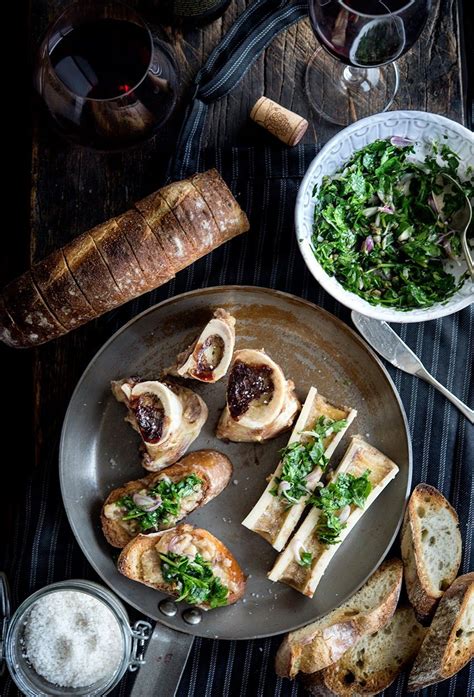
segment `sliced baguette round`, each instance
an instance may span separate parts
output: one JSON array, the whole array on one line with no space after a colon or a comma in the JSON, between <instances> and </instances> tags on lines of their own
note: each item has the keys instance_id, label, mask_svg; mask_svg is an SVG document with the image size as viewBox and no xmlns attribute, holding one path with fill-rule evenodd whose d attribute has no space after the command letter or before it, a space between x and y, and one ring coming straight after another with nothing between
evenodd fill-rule
<instances>
[{"instance_id":1,"label":"sliced baguette round","mask_svg":"<svg viewBox=\"0 0 474 697\"><path fill-rule=\"evenodd\" d=\"M412 607L399 607L388 624L377 632L364 637L335 664L317 673L302 676L302 684L313 695L320 697L355 697L359 695L369 696L378 694L389 687L403 669L412 662L423 640L426 630L417 620Z\"/></svg>"},{"instance_id":2,"label":"sliced baguette round","mask_svg":"<svg viewBox=\"0 0 474 697\"><path fill-rule=\"evenodd\" d=\"M367 634L372 634L387 624L395 612L401 588L403 567L400 559L392 559L384 562L352 597L337 608L318 620L287 635L283 641L277 653L275 666L277 674L282 677L294 678L298 672L311 673L322 670L338 661L344 653L350 649Z\"/></svg>"},{"instance_id":3,"label":"sliced baguette round","mask_svg":"<svg viewBox=\"0 0 474 697\"><path fill-rule=\"evenodd\" d=\"M461 562L462 544L457 513L443 495L435 488L427 484L421 483L413 490L405 513L401 536L401 553L404 566L404 576L408 597L420 621L424 622L431 617L440 598L456 577Z\"/></svg>"},{"instance_id":4,"label":"sliced baguette round","mask_svg":"<svg viewBox=\"0 0 474 697\"><path fill-rule=\"evenodd\" d=\"M111 518L106 515L106 507L127 495L131 495L143 489L150 489L166 476L173 481L179 481L192 474L196 475L203 481L202 496L196 503L194 508L185 512L175 520L174 525L197 508L204 506L211 500L221 493L228 483L232 474L232 464L228 457L217 451L211 450L199 450L186 455L178 462L162 470L158 473L153 473L143 478L129 482L110 492L102 507L101 516L102 530L107 540L112 546L122 548L139 533L134 534L122 524L120 519ZM167 529L170 525L162 524L158 530ZM146 534L152 534L151 530Z\"/></svg>"},{"instance_id":5,"label":"sliced baguette round","mask_svg":"<svg viewBox=\"0 0 474 697\"><path fill-rule=\"evenodd\" d=\"M413 692L447 679L453 676L474 658L474 571L457 578L443 595L421 647L409 676L408 685L408 691Z\"/></svg>"},{"instance_id":6,"label":"sliced baguette round","mask_svg":"<svg viewBox=\"0 0 474 697\"><path fill-rule=\"evenodd\" d=\"M227 576L234 589L229 592L226 605L233 604L242 597L245 591L245 577L237 561L225 545L206 530L194 527L188 524L182 524L168 530L147 535L138 535L122 550L117 563L119 572L133 580L175 597L179 597L179 590L169 584L162 579L150 579L149 564L160 565L160 558L156 546L159 542L165 545L172 544L176 536L189 535L199 551L202 545L210 545L214 551L214 559L220 559L226 570ZM207 603L197 605L205 610L209 609Z\"/></svg>"}]
</instances>

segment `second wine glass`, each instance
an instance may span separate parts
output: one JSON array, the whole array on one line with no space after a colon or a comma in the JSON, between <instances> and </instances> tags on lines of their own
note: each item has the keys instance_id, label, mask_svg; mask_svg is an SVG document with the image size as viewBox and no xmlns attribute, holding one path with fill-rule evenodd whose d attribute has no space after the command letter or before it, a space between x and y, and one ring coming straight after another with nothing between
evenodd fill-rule
<instances>
[{"instance_id":1,"label":"second wine glass","mask_svg":"<svg viewBox=\"0 0 474 697\"><path fill-rule=\"evenodd\" d=\"M398 90L399 80L398 68L395 62L399 57L409 50L418 38L427 20L431 6L431 0L309 0L309 11L312 27L322 46L313 55L307 67L305 80L307 93L313 108L329 121L343 126L375 113L383 112L390 107Z\"/></svg>"}]
</instances>

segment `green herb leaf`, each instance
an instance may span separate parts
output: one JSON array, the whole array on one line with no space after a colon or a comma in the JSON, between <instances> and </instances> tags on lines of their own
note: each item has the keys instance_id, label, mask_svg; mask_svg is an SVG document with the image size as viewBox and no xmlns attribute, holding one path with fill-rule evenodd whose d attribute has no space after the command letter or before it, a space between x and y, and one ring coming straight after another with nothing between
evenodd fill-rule
<instances>
[{"instance_id":1,"label":"green herb leaf","mask_svg":"<svg viewBox=\"0 0 474 697\"><path fill-rule=\"evenodd\" d=\"M445 269L444 261L461 256L459 236L451 224L453 216L465 204L460 191L444 191L443 210L438 212L432 196L443 193L439 173L448 173L460 183L468 197L474 198L474 171L467 169L463 183L458 176L460 157L445 144L434 143L431 152L421 164L412 158L413 146L397 147L388 140L377 140L356 152L340 171L331 177L325 176L313 193L315 202L312 244L315 257L328 274L335 277L348 290L357 294L372 304L406 310L430 306L437 302L444 302L462 286L467 277L467 273L457 279Z\"/></svg>"},{"instance_id":2,"label":"green herb leaf","mask_svg":"<svg viewBox=\"0 0 474 697\"><path fill-rule=\"evenodd\" d=\"M154 511L150 512L137 505L131 495L125 495L115 503L124 510L123 521L136 520L141 531L158 530L163 526L173 524L179 516L183 499L199 491L204 481L192 473L176 483L166 479L161 479L154 487L147 491L147 495L161 499L161 505Z\"/></svg>"},{"instance_id":3,"label":"green herb leaf","mask_svg":"<svg viewBox=\"0 0 474 697\"><path fill-rule=\"evenodd\" d=\"M327 464L327 459L325 455L325 439L333 433L337 432L346 427L347 421L343 419L338 421L320 416L312 430L304 433L307 438L304 442L293 442L281 451L282 470L280 476L275 478L276 485L269 491L272 495L281 497L288 506L296 505L303 496L307 496L310 492L307 487L306 478L317 466L324 470ZM278 486L283 482L287 483L285 487Z\"/></svg>"},{"instance_id":4,"label":"green herb leaf","mask_svg":"<svg viewBox=\"0 0 474 697\"><path fill-rule=\"evenodd\" d=\"M303 567L308 568L312 565L313 555L309 552L301 552L300 557L298 561L298 564Z\"/></svg>"},{"instance_id":5,"label":"green herb leaf","mask_svg":"<svg viewBox=\"0 0 474 697\"><path fill-rule=\"evenodd\" d=\"M370 470L366 470L359 478L349 474L339 474L335 481L330 483L325 487L317 490L310 499L310 503L321 510L316 529L319 540L325 544L334 544L340 541L340 533L346 527L347 523L341 521L338 514L342 508L348 505L354 505L360 508L364 507L366 500L372 489L372 485L369 479Z\"/></svg>"},{"instance_id":6,"label":"green herb leaf","mask_svg":"<svg viewBox=\"0 0 474 697\"><path fill-rule=\"evenodd\" d=\"M182 555L160 553L161 565L161 570L164 580L175 588L180 593L177 602L184 600L190 604L198 604L207 603L211 609L226 605L229 592L228 588L222 584L221 580L213 574L210 563L204 560L198 553L194 559Z\"/></svg>"}]
</instances>

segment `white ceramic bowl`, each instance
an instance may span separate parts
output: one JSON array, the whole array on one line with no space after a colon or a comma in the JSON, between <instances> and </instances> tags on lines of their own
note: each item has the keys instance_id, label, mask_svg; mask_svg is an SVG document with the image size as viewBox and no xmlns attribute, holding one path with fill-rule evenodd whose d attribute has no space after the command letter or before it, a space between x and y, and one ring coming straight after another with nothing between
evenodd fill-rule
<instances>
[{"instance_id":1,"label":"white ceramic bowl","mask_svg":"<svg viewBox=\"0 0 474 697\"><path fill-rule=\"evenodd\" d=\"M296 233L299 246L304 259L313 276L327 292L344 305L367 316L392 322L404 323L425 321L451 314L474 302L474 283L469 278L460 290L445 302L435 304L428 308L405 311L370 304L359 296L345 289L335 278L328 275L322 268L312 252L311 245L314 205L312 193L314 186L320 183L323 176L333 174L358 150L377 139L400 136L409 138L416 142L416 156L422 160L431 141L441 139L460 155L462 164L460 174L470 165L474 167L474 134L459 124L442 116L418 111L393 111L379 114L360 120L341 131L324 146L309 166L298 193L295 214ZM453 264L449 270L457 276L467 269L463 261L460 266Z\"/></svg>"}]
</instances>

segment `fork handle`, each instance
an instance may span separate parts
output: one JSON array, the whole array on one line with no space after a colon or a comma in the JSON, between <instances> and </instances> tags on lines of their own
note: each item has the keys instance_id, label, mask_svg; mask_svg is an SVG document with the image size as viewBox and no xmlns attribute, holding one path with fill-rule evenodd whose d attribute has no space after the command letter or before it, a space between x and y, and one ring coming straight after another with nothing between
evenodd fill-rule
<instances>
[{"instance_id":1,"label":"fork handle","mask_svg":"<svg viewBox=\"0 0 474 697\"><path fill-rule=\"evenodd\" d=\"M423 367L416 372L416 375L434 387L458 408L465 417L469 420L471 424L474 424L474 410L470 408L463 402L453 394L444 386L439 382Z\"/></svg>"}]
</instances>

